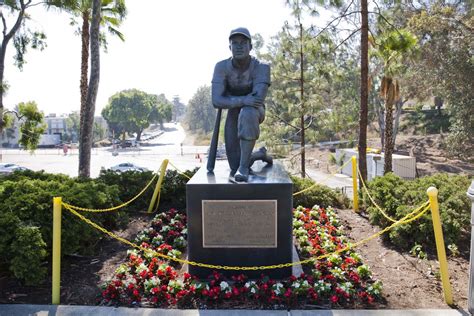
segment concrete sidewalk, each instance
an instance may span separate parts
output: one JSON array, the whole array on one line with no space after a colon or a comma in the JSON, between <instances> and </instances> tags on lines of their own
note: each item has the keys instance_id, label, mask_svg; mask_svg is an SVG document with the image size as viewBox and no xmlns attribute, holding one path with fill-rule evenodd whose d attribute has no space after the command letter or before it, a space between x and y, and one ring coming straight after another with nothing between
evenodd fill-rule
<instances>
[{"instance_id":1,"label":"concrete sidewalk","mask_svg":"<svg viewBox=\"0 0 474 316\"><path fill-rule=\"evenodd\" d=\"M431 309L409 310L292 310L288 311L284 310L191 310L169 309L139 308L92 306L50 305L33 305L8 304L4 305L0 305L0 316L20 316L29 315L48 316L52 315L65 316L123 316L136 316L141 315L152 316L156 315L165 316L240 316L251 316L255 315L260 316L274 315L281 316L308 316L312 315L325 316L396 316L400 315L413 316L466 316L471 315L467 312L462 310L448 309Z\"/></svg>"},{"instance_id":2,"label":"concrete sidewalk","mask_svg":"<svg viewBox=\"0 0 474 316\"><path fill-rule=\"evenodd\" d=\"M325 185L329 187L345 194L348 198L353 199L353 187L352 178L346 175L340 173L333 175L327 173L316 169L307 167L306 170L307 175L317 183Z\"/></svg>"}]
</instances>

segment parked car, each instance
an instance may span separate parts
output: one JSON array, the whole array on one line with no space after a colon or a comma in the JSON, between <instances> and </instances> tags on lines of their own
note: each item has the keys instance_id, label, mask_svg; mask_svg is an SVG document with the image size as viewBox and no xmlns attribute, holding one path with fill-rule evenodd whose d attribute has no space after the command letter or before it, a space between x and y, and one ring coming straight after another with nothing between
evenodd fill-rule
<instances>
[{"instance_id":1,"label":"parked car","mask_svg":"<svg viewBox=\"0 0 474 316\"><path fill-rule=\"evenodd\" d=\"M110 167L109 169L113 171L118 172L134 171L141 172L148 171L148 169L134 164L129 162L124 162L126 163L121 163L117 165Z\"/></svg>"},{"instance_id":2,"label":"parked car","mask_svg":"<svg viewBox=\"0 0 474 316\"><path fill-rule=\"evenodd\" d=\"M16 171L20 171L29 170L28 168L12 163L1 163L0 166L0 175L5 175L10 174Z\"/></svg>"}]
</instances>

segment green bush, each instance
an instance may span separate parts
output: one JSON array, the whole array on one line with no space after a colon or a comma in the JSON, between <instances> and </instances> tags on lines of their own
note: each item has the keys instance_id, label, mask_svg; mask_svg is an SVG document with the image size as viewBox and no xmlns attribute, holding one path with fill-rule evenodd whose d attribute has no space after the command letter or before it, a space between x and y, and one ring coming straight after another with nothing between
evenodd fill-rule
<instances>
[{"instance_id":1,"label":"green bush","mask_svg":"<svg viewBox=\"0 0 474 316\"><path fill-rule=\"evenodd\" d=\"M322 207L326 207L331 206L337 208L343 208L349 206L349 200L342 194L326 186L318 184L315 185L315 182L310 179L306 178L301 178L293 176L290 176L293 183L293 193L295 193L310 187L314 185L311 189L295 196L293 196L293 207L300 205L307 207L313 207L314 205L318 205Z\"/></svg>"},{"instance_id":2,"label":"green bush","mask_svg":"<svg viewBox=\"0 0 474 316\"><path fill-rule=\"evenodd\" d=\"M467 240L470 229L470 211L471 203L465 194L471 182L467 176L451 176L447 174L438 174L433 176L418 178L414 180L404 180L390 173L382 177L377 177L368 183L368 188L370 193L380 207L392 218L398 219L403 217L428 199L426 191L431 186L438 188L438 197L440 213L445 242L448 245L454 244L458 246ZM391 242L402 249L409 250L416 245L420 245L431 253L435 252L435 242L430 211L417 220L405 225L397 226L389 232L388 237ZM371 222L382 227L386 227L392 224L373 206L368 198L364 197L364 203L369 206L367 210Z\"/></svg>"},{"instance_id":3,"label":"green bush","mask_svg":"<svg viewBox=\"0 0 474 316\"><path fill-rule=\"evenodd\" d=\"M128 172L120 173L108 170L102 170L97 180L109 186L116 185L119 190L119 196L124 203L132 198L143 189L146 184L153 178L153 172ZM168 169L163 180L160 197L160 210L166 210L172 207L181 210L185 210L186 206L186 184L189 179L175 170ZM130 210L147 212L156 184L156 180L147 191L143 195L128 206ZM197 168L191 171L188 170L184 172L188 177L192 177L198 169Z\"/></svg>"},{"instance_id":4,"label":"green bush","mask_svg":"<svg viewBox=\"0 0 474 316\"><path fill-rule=\"evenodd\" d=\"M0 264L11 270L15 276L28 284L37 284L44 280L46 274L45 259L51 253L52 243L52 203L55 196L62 197L63 202L84 208L101 209L108 208L122 204L137 195L151 179L153 175L151 172L133 172L119 173L103 170L98 179L87 179L71 178L65 175L48 174L44 172L20 171L0 178L0 239ZM63 208L62 221L62 254L76 253L88 255L93 254L98 242L104 235ZM129 212L147 211L156 181L144 194L125 208L113 212L97 213L81 213L88 218L109 230L121 227L127 222ZM185 210L185 184L189 179L173 170L168 170L162 185L160 210L167 206ZM197 170L184 172L191 177Z\"/></svg>"},{"instance_id":5,"label":"green bush","mask_svg":"<svg viewBox=\"0 0 474 316\"><path fill-rule=\"evenodd\" d=\"M38 227L22 226L15 231L15 238L11 245L11 252L10 269L17 278L25 280L26 285L34 285L43 281L47 273L47 269L44 261L47 255L45 248L46 245L42 238L40 230Z\"/></svg>"}]
</instances>

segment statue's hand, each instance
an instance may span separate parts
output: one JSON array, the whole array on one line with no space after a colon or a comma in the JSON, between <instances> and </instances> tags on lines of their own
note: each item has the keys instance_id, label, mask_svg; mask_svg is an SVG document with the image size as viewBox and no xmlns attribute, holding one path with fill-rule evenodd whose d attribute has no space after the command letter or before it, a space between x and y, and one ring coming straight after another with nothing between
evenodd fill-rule
<instances>
[{"instance_id":1,"label":"statue's hand","mask_svg":"<svg viewBox=\"0 0 474 316\"><path fill-rule=\"evenodd\" d=\"M257 108L261 106L263 106L263 102L264 100L263 98L258 96L259 95L252 94L248 94L250 95L245 96L243 101L243 105L246 106L251 106Z\"/></svg>"}]
</instances>

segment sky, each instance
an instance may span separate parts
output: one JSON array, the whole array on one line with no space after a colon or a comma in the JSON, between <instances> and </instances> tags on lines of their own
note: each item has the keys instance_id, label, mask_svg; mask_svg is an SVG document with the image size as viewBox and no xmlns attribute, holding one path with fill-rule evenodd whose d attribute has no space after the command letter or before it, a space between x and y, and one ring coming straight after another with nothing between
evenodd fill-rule
<instances>
[{"instance_id":1,"label":"sky","mask_svg":"<svg viewBox=\"0 0 474 316\"><path fill-rule=\"evenodd\" d=\"M110 96L124 89L136 88L152 94L164 93L170 101L177 94L183 103L187 103L200 86L210 85L213 69L216 62L229 57L228 38L231 29L241 26L247 27L251 33L260 33L267 41L279 31L286 20L291 20L290 9L284 5L284 0L127 0L128 15L120 29L126 38L125 43L109 35L108 53L101 52L101 69L99 89L96 105L96 115L100 115L101 110L107 103ZM42 29L47 34L47 47L42 51L29 50L25 58L27 62L21 72L13 64L14 46L10 43L7 50L5 77L10 87L4 100L5 106L10 109L20 102L34 100L45 114L55 113L60 114L79 110L80 95L79 90L81 44L79 35L75 35L75 28L69 25L70 15L53 11L48 12L39 6L34 8L29 12L33 20L29 22L29 27Z\"/></svg>"}]
</instances>

